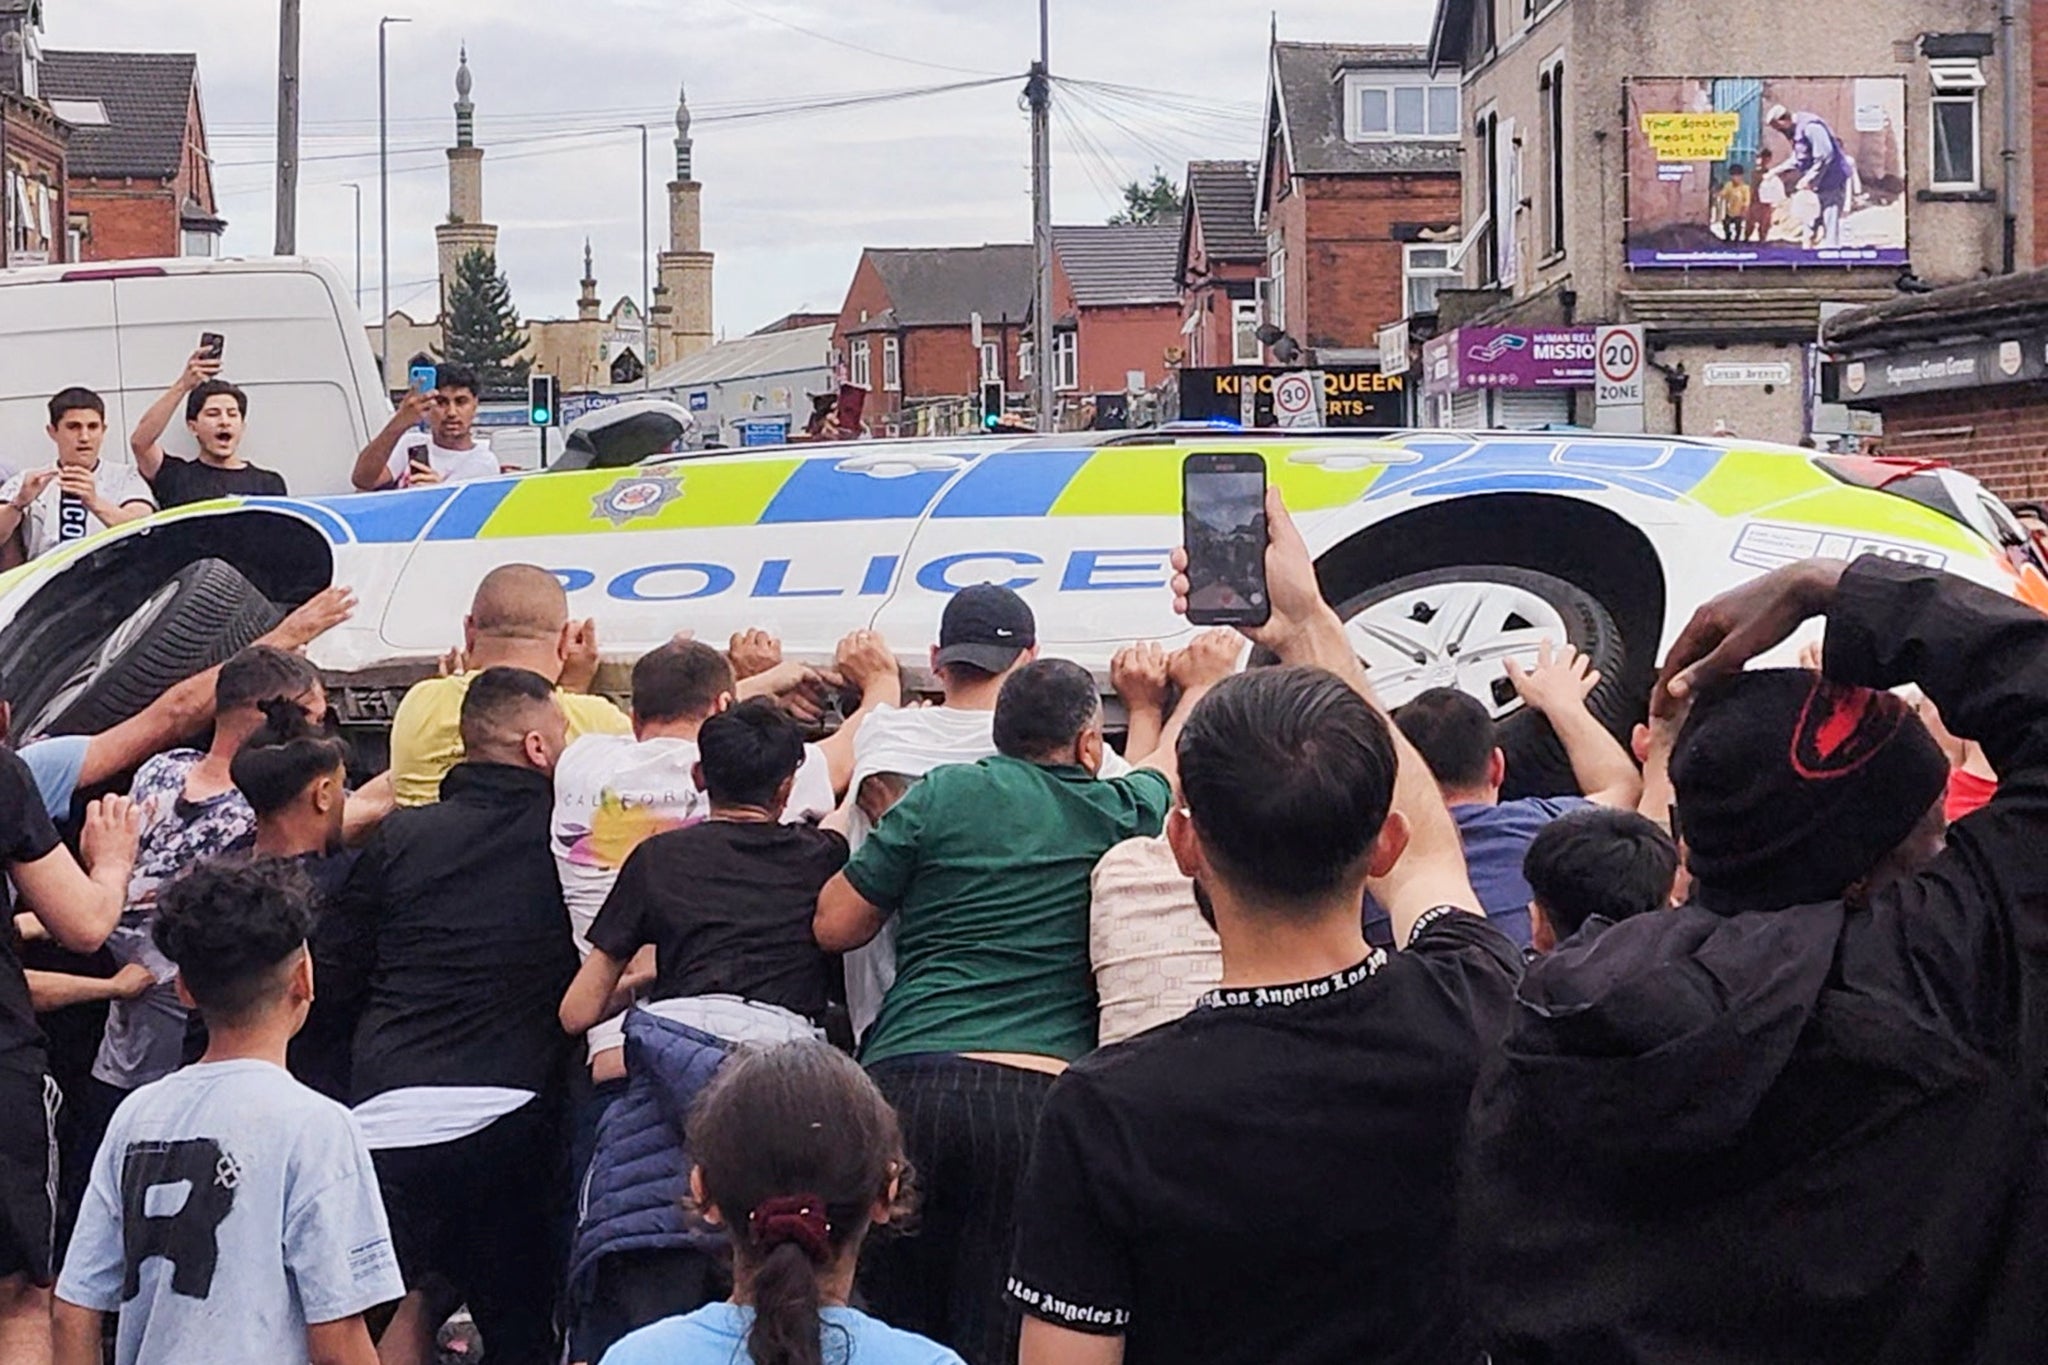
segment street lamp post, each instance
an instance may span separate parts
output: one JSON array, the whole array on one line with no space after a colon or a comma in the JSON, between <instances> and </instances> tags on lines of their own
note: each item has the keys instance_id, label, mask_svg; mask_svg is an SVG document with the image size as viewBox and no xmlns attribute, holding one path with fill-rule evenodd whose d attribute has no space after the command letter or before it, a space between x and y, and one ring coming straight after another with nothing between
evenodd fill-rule
<instances>
[{"instance_id":1,"label":"street lamp post","mask_svg":"<svg viewBox=\"0 0 2048 1365\"><path fill-rule=\"evenodd\" d=\"M383 16L378 23L379 172L380 234L380 268L381 284L379 330L382 354L380 360L385 388L390 389L389 355L391 342L388 332L390 321L388 164L388 110L386 32L389 24L410 22L409 18L400 16Z\"/></svg>"},{"instance_id":2,"label":"street lamp post","mask_svg":"<svg viewBox=\"0 0 2048 1365\"><path fill-rule=\"evenodd\" d=\"M345 182L341 187L351 190L354 195L354 226L355 232L354 255L354 300L359 310L362 304L362 269L363 265L362 244L362 186L356 182Z\"/></svg>"},{"instance_id":3,"label":"street lamp post","mask_svg":"<svg viewBox=\"0 0 2048 1365\"><path fill-rule=\"evenodd\" d=\"M649 153L649 124L638 124L640 135L641 227L642 244L641 261L642 287L641 296L642 352L642 392L650 390L652 369L651 326L649 282L650 234L649 222L650 196L648 163Z\"/></svg>"}]
</instances>

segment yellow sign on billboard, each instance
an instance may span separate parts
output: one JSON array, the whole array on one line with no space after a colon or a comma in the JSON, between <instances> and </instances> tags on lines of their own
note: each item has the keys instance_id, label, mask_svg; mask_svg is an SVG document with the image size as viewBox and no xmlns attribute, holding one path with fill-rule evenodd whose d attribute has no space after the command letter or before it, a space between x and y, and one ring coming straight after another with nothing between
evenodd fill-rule
<instances>
[{"instance_id":1,"label":"yellow sign on billboard","mask_svg":"<svg viewBox=\"0 0 2048 1365\"><path fill-rule=\"evenodd\" d=\"M1735 112L1646 112L1641 115L1642 128L1660 162L1717 161L1727 158L1740 125L1740 115Z\"/></svg>"}]
</instances>

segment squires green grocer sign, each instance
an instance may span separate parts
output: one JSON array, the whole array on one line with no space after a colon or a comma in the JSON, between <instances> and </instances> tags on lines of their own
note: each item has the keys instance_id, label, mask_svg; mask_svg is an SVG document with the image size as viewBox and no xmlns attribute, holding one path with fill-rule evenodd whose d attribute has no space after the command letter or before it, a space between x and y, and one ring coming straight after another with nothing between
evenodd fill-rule
<instances>
[{"instance_id":1,"label":"squires green grocer sign","mask_svg":"<svg viewBox=\"0 0 2048 1365\"><path fill-rule=\"evenodd\" d=\"M1180 371L1180 416L1182 420L1224 419L1241 422L1243 396L1248 387L1254 395L1256 426L1273 426L1272 391L1277 378L1291 370L1267 367L1187 368ZM1329 426L1394 427L1405 425L1405 377L1366 367L1323 367L1325 419Z\"/></svg>"}]
</instances>

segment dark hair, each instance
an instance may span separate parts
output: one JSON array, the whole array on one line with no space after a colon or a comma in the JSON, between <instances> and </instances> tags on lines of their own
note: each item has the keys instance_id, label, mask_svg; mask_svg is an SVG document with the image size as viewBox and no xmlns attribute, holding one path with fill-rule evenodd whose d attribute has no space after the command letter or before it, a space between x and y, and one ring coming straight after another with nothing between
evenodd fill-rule
<instances>
[{"instance_id":1,"label":"dark hair","mask_svg":"<svg viewBox=\"0 0 2048 1365\"><path fill-rule=\"evenodd\" d=\"M704 720L697 737L704 789L714 805L766 806L773 800L778 788L795 774L804 758L804 741L798 726L766 698L755 698Z\"/></svg>"},{"instance_id":2,"label":"dark hair","mask_svg":"<svg viewBox=\"0 0 2048 1365\"><path fill-rule=\"evenodd\" d=\"M639 658L631 673L633 715L642 721L660 723L709 716L720 695L734 692L737 683L727 655L703 642L689 640L668 642Z\"/></svg>"},{"instance_id":3,"label":"dark hair","mask_svg":"<svg viewBox=\"0 0 2048 1365\"><path fill-rule=\"evenodd\" d=\"M231 780L259 817L272 815L288 807L313 781L345 765L347 754L345 743L315 727L296 703L281 698L258 703L266 718L231 759Z\"/></svg>"},{"instance_id":4,"label":"dark hair","mask_svg":"<svg viewBox=\"0 0 2048 1365\"><path fill-rule=\"evenodd\" d=\"M48 402L49 425L56 426L68 412L82 410L88 410L97 414L104 420L105 414L104 400L96 392L81 386L69 386L57 392Z\"/></svg>"},{"instance_id":5,"label":"dark hair","mask_svg":"<svg viewBox=\"0 0 2048 1365\"><path fill-rule=\"evenodd\" d=\"M254 706L273 699L297 699L321 682L317 671L302 655L265 645L250 645L231 657L221 666L216 683L216 710L223 712Z\"/></svg>"},{"instance_id":6,"label":"dark hair","mask_svg":"<svg viewBox=\"0 0 2048 1365\"><path fill-rule=\"evenodd\" d=\"M496 666L485 670L470 681L460 710L459 729L466 750L473 752L485 750L532 730L535 707L554 705L554 686L542 675L518 667Z\"/></svg>"},{"instance_id":7,"label":"dark hair","mask_svg":"<svg viewBox=\"0 0 2048 1365\"><path fill-rule=\"evenodd\" d=\"M1747 171L1747 167L1741 163L1731 163L1728 168L1728 172L1732 176L1744 175Z\"/></svg>"},{"instance_id":8,"label":"dark hair","mask_svg":"<svg viewBox=\"0 0 2048 1365\"><path fill-rule=\"evenodd\" d=\"M1592 915L1615 921L1668 907L1678 865L1677 846L1666 832L1636 812L1623 809L1594 808L1572 811L1549 822L1536 834L1525 854L1522 872L1559 942L1573 935Z\"/></svg>"},{"instance_id":9,"label":"dark hair","mask_svg":"<svg viewBox=\"0 0 2048 1365\"><path fill-rule=\"evenodd\" d=\"M441 362L435 366L435 389L464 389L477 396L481 396L481 385L477 370L468 364L453 362Z\"/></svg>"},{"instance_id":10,"label":"dark hair","mask_svg":"<svg viewBox=\"0 0 2048 1365\"><path fill-rule=\"evenodd\" d=\"M1392 736L1383 718L1337 675L1312 667L1260 668L1226 679L1196 704L1177 743L1177 755L1184 801L1207 854L1231 879L1286 898L1312 898L1341 888L1374 843L1391 807L1397 760Z\"/></svg>"},{"instance_id":11,"label":"dark hair","mask_svg":"<svg viewBox=\"0 0 2048 1365\"><path fill-rule=\"evenodd\" d=\"M888 1198L892 1181L899 1181L898 1204L907 1207L908 1172L896 1113L856 1061L826 1043L806 1041L735 1053L721 1068L690 1111L685 1130L706 1198L731 1235L736 1263L749 1272L755 1316L746 1345L752 1365L821 1365L823 1358L818 1273L852 1247L866 1231L875 1202ZM804 1224L802 1237L790 1235L791 1220Z\"/></svg>"},{"instance_id":12,"label":"dark hair","mask_svg":"<svg viewBox=\"0 0 2048 1365\"><path fill-rule=\"evenodd\" d=\"M206 1017L222 1021L243 1020L276 998L283 985L277 969L305 945L313 920L314 890L306 874L293 859L203 859L163 887L157 900L152 933L157 948L177 966L190 994Z\"/></svg>"},{"instance_id":13,"label":"dark hair","mask_svg":"<svg viewBox=\"0 0 2048 1365\"><path fill-rule=\"evenodd\" d=\"M1466 692L1452 687L1427 690L1393 713L1393 722L1420 754L1438 784L1455 788L1472 788L1486 785L1492 755L1499 745L1496 723L1483 704Z\"/></svg>"},{"instance_id":14,"label":"dark hair","mask_svg":"<svg viewBox=\"0 0 2048 1365\"><path fill-rule=\"evenodd\" d=\"M1099 714L1100 700L1092 674L1077 664L1061 659L1039 659L1011 673L1000 688L992 722L993 741L998 752L1009 757L1034 761L1053 756L1071 745Z\"/></svg>"},{"instance_id":15,"label":"dark hair","mask_svg":"<svg viewBox=\"0 0 2048 1365\"><path fill-rule=\"evenodd\" d=\"M233 399L240 415L246 418L248 407L247 396L241 388L227 381L216 378L204 381L191 392L186 401L186 422L195 422L208 400L213 397L225 395Z\"/></svg>"}]
</instances>

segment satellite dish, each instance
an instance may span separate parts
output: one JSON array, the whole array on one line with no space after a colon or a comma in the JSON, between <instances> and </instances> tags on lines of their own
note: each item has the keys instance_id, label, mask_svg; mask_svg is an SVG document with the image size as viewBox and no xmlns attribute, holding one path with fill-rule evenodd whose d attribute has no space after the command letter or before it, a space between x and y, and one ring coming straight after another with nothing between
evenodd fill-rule
<instances>
[{"instance_id":1,"label":"satellite dish","mask_svg":"<svg viewBox=\"0 0 2048 1365\"><path fill-rule=\"evenodd\" d=\"M19 30L9 30L4 33L0 33L0 52L10 56L17 55L23 50L24 40Z\"/></svg>"}]
</instances>

